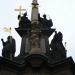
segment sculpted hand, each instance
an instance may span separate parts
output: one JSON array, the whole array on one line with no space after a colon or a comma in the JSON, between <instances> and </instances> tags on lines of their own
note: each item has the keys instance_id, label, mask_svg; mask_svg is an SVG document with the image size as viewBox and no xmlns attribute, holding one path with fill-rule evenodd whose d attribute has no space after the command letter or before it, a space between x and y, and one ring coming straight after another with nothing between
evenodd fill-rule
<instances>
[{"instance_id":1,"label":"sculpted hand","mask_svg":"<svg viewBox=\"0 0 75 75\"><path fill-rule=\"evenodd\" d=\"M3 41L3 39L0 40Z\"/></svg>"}]
</instances>

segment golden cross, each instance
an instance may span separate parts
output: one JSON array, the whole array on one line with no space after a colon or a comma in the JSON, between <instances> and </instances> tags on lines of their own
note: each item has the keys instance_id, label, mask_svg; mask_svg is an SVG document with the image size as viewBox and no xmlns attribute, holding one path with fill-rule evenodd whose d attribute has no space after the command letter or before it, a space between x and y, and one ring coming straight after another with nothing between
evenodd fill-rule
<instances>
[{"instance_id":1,"label":"golden cross","mask_svg":"<svg viewBox=\"0 0 75 75\"><path fill-rule=\"evenodd\" d=\"M20 4L19 9L15 9L15 11L19 11L19 15L21 15L21 11L25 11L27 9L22 9L22 6Z\"/></svg>"}]
</instances>

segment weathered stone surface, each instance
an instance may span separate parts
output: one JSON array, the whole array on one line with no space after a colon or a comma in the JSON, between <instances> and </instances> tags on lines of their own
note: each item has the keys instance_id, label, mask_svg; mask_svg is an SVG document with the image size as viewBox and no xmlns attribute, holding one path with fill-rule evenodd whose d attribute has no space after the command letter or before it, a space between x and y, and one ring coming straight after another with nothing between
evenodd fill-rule
<instances>
[{"instance_id":1,"label":"weathered stone surface","mask_svg":"<svg viewBox=\"0 0 75 75\"><path fill-rule=\"evenodd\" d=\"M72 59L73 58L69 58L62 60L64 61L60 61L56 63L52 64L51 65L49 61L48 63L48 60L45 56L37 54L33 55L30 55L26 57L24 63L20 64L7 59L3 58L0 57L0 75L31 75L35 74L42 75L53 75L51 74L56 75L63 75L61 74L66 75L74 75L75 71L74 73L75 66L74 68L75 65Z\"/></svg>"}]
</instances>

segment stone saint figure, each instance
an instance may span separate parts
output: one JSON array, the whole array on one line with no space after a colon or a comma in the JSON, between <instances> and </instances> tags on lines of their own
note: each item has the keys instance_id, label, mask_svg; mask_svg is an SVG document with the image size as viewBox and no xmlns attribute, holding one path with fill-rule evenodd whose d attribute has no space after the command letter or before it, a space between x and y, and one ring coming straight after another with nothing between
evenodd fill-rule
<instances>
[{"instance_id":1,"label":"stone saint figure","mask_svg":"<svg viewBox=\"0 0 75 75\"><path fill-rule=\"evenodd\" d=\"M1 39L3 46L2 52L2 56L6 58L13 58L15 54L16 48L15 40L12 36L8 36L7 39L7 41L5 43L3 39Z\"/></svg>"},{"instance_id":2,"label":"stone saint figure","mask_svg":"<svg viewBox=\"0 0 75 75\"><path fill-rule=\"evenodd\" d=\"M40 42L39 35L34 33L35 34L32 34L30 39L31 45L31 49L30 53L41 53L40 46Z\"/></svg>"},{"instance_id":3,"label":"stone saint figure","mask_svg":"<svg viewBox=\"0 0 75 75\"><path fill-rule=\"evenodd\" d=\"M23 16L18 15L19 25L20 28L29 28L29 27L31 23L27 16L27 12L23 14Z\"/></svg>"},{"instance_id":4,"label":"stone saint figure","mask_svg":"<svg viewBox=\"0 0 75 75\"><path fill-rule=\"evenodd\" d=\"M38 19L40 23L41 25L42 23L42 27L45 28L51 28L53 25L52 19L50 19L48 20L45 13L43 16L43 18L40 17L40 14L38 14Z\"/></svg>"},{"instance_id":5,"label":"stone saint figure","mask_svg":"<svg viewBox=\"0 0 75 75\"><path fill-rule=\"evenodd\" d=\"M39 41L39 36L37 34L33 34L31 37L31 44L33 48L39 48L39 44L40 46Z\"/></svg>"},{"instance_id":6,"label":"stone saint figure","mask_svg":"<svg viewBox=\"0 0 75 75\"><path fill-rule=\"evenodd\" d=\"M58 32L58 34L55 30L55 34L51 42L50 46L52 50L52 52L54 52L58 55L59 55L59 53L61 58L65 58L66 56L66 52L65 47L64 47L62 42L63 38L63 36L61 32Z\"/></svg>"}]
</instances>

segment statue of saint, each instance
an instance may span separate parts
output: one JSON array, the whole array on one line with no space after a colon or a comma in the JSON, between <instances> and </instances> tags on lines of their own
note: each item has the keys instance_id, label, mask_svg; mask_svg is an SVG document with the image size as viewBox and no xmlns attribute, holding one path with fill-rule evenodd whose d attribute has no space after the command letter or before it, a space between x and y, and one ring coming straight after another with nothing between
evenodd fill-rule
<instances>
[{"instance_id":1,"label":"statue of saint","mask_svg":"<svg viewBox=\"0 0 75 75\"><path fill-rule=\"evenodd\" d=\"M32 34L31 39L31 47L34 48L39 48L40 47L39 40L39 36L36 34Z\"/></svg>"},{"instance_id":2,"label":"statue of saint","mask_svg":"<svg viewBox=\"0 0 75 75\"><path fill-rule=\"evenodd\" d=\"M29 27L31 23L27 16L27 12L23 14L23 16L18 15L19 23L19 27L22 28L29 28Z\"/></svg>"},{"instance_id":3,"label":"statue of saint","mask_svg":"<svg viewBox=\"0 0 75 75\"><path fill-rule=\"evenodd\" d=\"M8 36L7 39L7 41L5 43L3 39L1 39L3 46L2 52L2 56L8 58L13 58L15 54L16 48L15 40L12 36Z\"/></svg>"},{"instance_id":4,"label":"statue of saint","mask_svg":"<svg viewBox=\"0 0 75 75\"><path fill-rule=\"evenodd\" d=\"M50 45L51 51L55 52L57 55L60 54L60 57L65 58L66 56L66 52L65 47L64 47L62 42L63 38L63 36L61 32L58 32L58 34L55 30L55 34L52 40Z\"/></svg>"},{"instance_id":5,"label":"statue of saint","mask_svg":"<svg viewBox=\"0 0 75 75\"><path fill-rule=\"evenodd\" d=\"M44 14L42 19L40 16L40 14L38 14L38 19L40 23L41 25L42 23L42 27L45 28L51 28L53 25L52 19L47 20L47 18L45 14Z\"/></svg>"}]
</instances>

